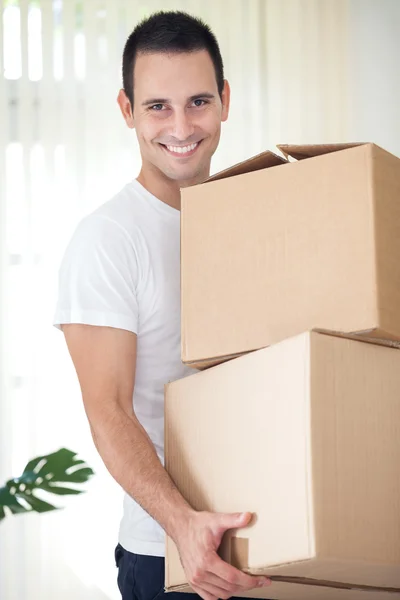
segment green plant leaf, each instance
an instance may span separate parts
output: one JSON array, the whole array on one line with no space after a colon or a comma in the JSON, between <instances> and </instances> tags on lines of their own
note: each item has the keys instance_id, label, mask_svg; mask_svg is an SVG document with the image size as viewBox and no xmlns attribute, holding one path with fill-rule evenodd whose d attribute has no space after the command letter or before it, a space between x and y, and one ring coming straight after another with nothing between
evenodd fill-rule
<instances>
[{"instance_id":1,"label":"green plant leaf","mask_svg":"<svg viewBox=\"0 0 400 600\"><path fill-rule=\"evenodd\" d=\"M4 507L7 506L12 513L16 514L22 512L27 512L23 505L21 505L15 495L10 494L8 487L2 487L0 490L0 516L0 521L5 515Z\"/></svg>"},{"instance_id":2,"label":"green plant leaf","mask_svg":"<svg viewBox=\"0 0 400 600\"><path fill-rule=\"evenodd\" d=\"M54 485L50 486L43 483L42 485L41 483L41 489L48 491L56 495L78 495L85 492L82 491L84 490L80 490Z\"/></svg>"},{"instance_id":3,"label":"green plant leaf","mask_svg":"<svg viewBox=\"0 0 400 600\"><path fill-rule=\"evenodd\" d=\"M58 508L53 505L38 498L31 494L32 495L22 494L24 493L18 495L22 498L31 506L30 511L34 511L39 513L52 511Z\"/></svg>"},{"instance_id":4,"label":"green plant leaf","mask_svg":"<svg viewBox=\"0 0 400 600\"><path fill-rule=\"evenodd\" d=\"M14 514L29 512L36 512L40 513L54 510L58 508L35 495L37 491L43 490L56 495L80 495L84 490L59 485L67 483L80 484L87 482L94 473L92 469L82 460L76 458L76 453L66 448L62 448L56 452L37 457L28 462L21 476L7 481L4 487L0 488L0 521L6 517L5 506Z\"/></svg>"}]
</instances>

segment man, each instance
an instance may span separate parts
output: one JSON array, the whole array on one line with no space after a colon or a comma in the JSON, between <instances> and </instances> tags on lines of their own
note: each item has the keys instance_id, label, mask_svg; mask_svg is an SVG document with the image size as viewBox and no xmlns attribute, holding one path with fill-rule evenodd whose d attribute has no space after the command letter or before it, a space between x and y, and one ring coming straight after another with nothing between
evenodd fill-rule
<instances>
[{"instance_id":1,"label":"man","mask_svg":"<svg viewBox=\"0 0 400 600\"><path fill-rule=\"evenodd\" d=\"M136 131L143 164L138 178L128 184L113 198L80 223L67 249L60 271L60 288L55 324L62 328L79 379L85 408L95 444L109 471L126 492L116 560L119 569L118 582L123 600L153 600L164 594L164 531L176 542L189 583L204 600L230 597L270 582L264 577L252 577L237 570L220 559L217 550L225 530L247 526L251 514L217 514L194 511L179 493L163 467L163 387L166 382L184 377L194 371L182 365L180 356L180 188L204 181L209 175L211 158L219 143L221 124L228 116L230 90L224 78L222 61L217 41L208 27L199 20L179 12L162 12L154 15L137 26L127 41L123 56L123 88L117 100L127 125Z\"/></svg>"}]
</instances>

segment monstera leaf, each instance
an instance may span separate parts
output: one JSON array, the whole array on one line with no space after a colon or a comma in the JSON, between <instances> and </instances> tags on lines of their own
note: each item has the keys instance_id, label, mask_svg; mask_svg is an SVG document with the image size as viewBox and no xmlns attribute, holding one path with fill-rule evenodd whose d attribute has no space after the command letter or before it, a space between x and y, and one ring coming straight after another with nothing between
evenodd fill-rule
<instances>
[{"instance_id":1,"label":"monstera leaf","mask_svg":"<svg viewBox=\"0 0 400 600\"><path fill-rule=\"evenodd\" d=\"M82 460L76 459L76 452L63 448L49 455L38 457L30 461L26 466L21 476L7 481L4 487L0 487L0 521L6 516L5 506L14 514L30 512L45 512L55 510L59 508L35 496L37 491L42 490L58 495L74 495L81 494L83 490L59 484L81 484L87 482L93 474L92 469Z\"/></svg>"}]
</instances>

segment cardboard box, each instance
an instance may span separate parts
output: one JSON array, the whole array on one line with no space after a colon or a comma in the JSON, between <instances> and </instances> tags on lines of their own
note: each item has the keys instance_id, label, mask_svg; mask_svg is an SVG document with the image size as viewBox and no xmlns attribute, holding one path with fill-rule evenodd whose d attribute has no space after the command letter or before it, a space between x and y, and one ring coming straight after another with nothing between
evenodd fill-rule
<instances>
[{"instance_id":1,"label":"cardboard box","mask_svg":"<svg viewBox=\"0 0 400 600\"><path fill-rule=\"evenodd\" d=\"M276 579L272 587L257 591L258 597L285 599L365 598L400 597L400 351L395 349L311 331L167 385L165 401L165 440L166 468L180 491L195 509L222 512L250 511L257 515L252 525L224 538L221 549L222 556L237 567L253 574L262 573ZM168 538L166 553L166 590L186 590L185 576L174 543Z\"/></svg>"},{"instance_id":2,"label":"cardboard box","mask_svg":"<svg viewBox=\"0 0 400 600\"><path fill-rule=\"evenodd\" d=\"M396 342L400 341L400 159L372 144L352 146L279 146L286 154L296 158L298 162L285 163L271 153L266 153L225 171L203 184L182 190L181 216L182 290L182 361L200 369L244 353L265 347L307 330L322 329L346 334L355 333L373 341L381 339Z\"/></svg>"}]
</instances>

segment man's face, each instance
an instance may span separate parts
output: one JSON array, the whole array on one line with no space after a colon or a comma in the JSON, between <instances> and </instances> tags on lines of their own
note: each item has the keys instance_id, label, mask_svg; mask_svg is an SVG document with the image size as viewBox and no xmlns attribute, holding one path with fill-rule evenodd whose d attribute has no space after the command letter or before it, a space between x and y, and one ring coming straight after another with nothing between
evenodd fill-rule
<instances>
[{"instance_id":1,"label":"man's face","mask_svg":"<svg viewBox=\"0 0 400 600\"><path fill-rule=\"evenodd\" d=\"M192 53L152 54L142 54L137 57L134 70L134 101L132 125L136 130L143 162L143 168L163 175L169 179L180 183L181 187L200 181L208 176L212 157L219 143L221 128L221 122L227 120L229 104L229 88L226 83L221 99L218 90L214 66L208 52L204 50Z\"/></svg>"}]
</instances>

